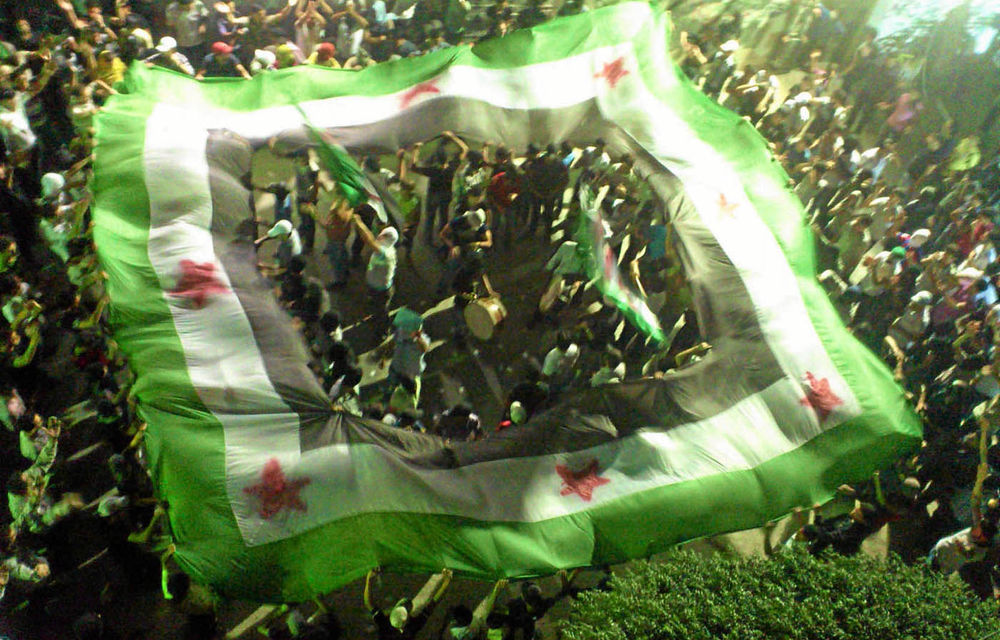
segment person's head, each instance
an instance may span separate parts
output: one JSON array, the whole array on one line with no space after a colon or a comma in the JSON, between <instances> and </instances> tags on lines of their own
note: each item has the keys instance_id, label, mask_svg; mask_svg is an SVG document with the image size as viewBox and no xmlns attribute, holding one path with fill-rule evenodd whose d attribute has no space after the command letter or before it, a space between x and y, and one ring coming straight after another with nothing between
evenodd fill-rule
<instances>
[{"instance_id":1,"label":"person's head","mask_svg":"<svg viewBox=\"0 0 1000 640\"><path fill-rule=\"evenodd\" d=\"M468 162L470 170L475 170L482 166L484 162L484 157L482 153L471 149L466 155L466 161Z\"/></svg>"},{"instance_id":2,"label":"person's head","mask_svg":"<svg viewBox=\"0 0 1000 640\"><path fill-rule=\"evenodd\" d=\"M365 171L372 172L378 172L380 169L380 165L379 161L378 156L371 154L365 157L362 163L362 167Z\"/></svg>"},{"instance_id":3,"label":"person's head","mask_svg":"<svg viewBox=\"0 0 1000 640\"><path fill-rule=\"evenodd\" d=\"M394 605L390 611L389 616L390 625L394 628L401 631L405 628L409 618L409 610L412 604L409 598L403 598Z\"/></svg>"},{"instance_id":4,"label":"person's head","mask_svg":"<svg viewBox=\"0 0 1000 640\"><path fill-rule=\"evenodd\" d=\"M65 179L62 174L56 173L45 173L41 179L41 196L43 200L52 200L58 197L61 193L66 183Z\"/></svg>"},{"instance_id":5,"label":"person's head","mask_svg":"<svg viewBox=\"0 0 1000 640\"><path fill-rule=\"evenodd\" d=\"M277 69L282 69L295 66L296 62L294 50L287 44L281 44L275 49L276 65Z\"/></svg>"},{"instance_id":6,"label":"person's head","mask_svg":"<svg viewBox=\"0 0 1000 640\"><path fill-rule=\"evenodd\" d=\"M451 620L452 624L458 627L467 627L472 623L473 617L472 611L465 605L455 605L449 611L449 617Z\"/></svg>"},{"instance_id":7,"label":"person's head","mask_svg":"<svg viewBox=\"0 0 1000 640\"><path fill-rule=\"evenodd\" d=\"M503 629L507 623L507 616L502 613L493 610L486 618L486 625L489 630L496 630Z\"/></svg>"},{"instance_id":8,"label":"person's head","mask_svg":"<svg viewBox=\"0 0 1000 640\"><path fill-rule=\"evenodd\" d=\"M482 208L478 208L468 211L465 215L470 228L477 229L486 223L486 215Z\"/></svg>"},{"instance_id":9,"label":"person's head","mask_svg":"<svg viewBox=\"0 0 1000 640\"><path fill-rule=\"evenodd\" d=\"M561 331L557 334L556 341L556 345L559 350L565 353L573 343L570 337L567 333Z\"/></svg>"},{"instance_id":10,"label":"person's head","mask_svg":"<svg viewBox=\"0 0 1000 640\"><path fill-rule=\"evenodd\" d=\"M481 184L477 184L467 190L465 197L467 206L472 207L479 205L486 198L486 190L485 186ZM482 220L477 227L485 223L485 215L482 215Z\"/></svg>"},{"instance_id":11,"label":"person's head","mask_svg":"<svg viewBox=\"0 0 1000 640\"><path fill-rule=\"evenodd\" d=\"M855 216L851 223L851 227L855 232L862 233L870 227L873 219L870 214L862 214Z\"/></svg>"},{"instance_id":12,"label":"person's head","mask_svg":"<svg viewBox=\"0 0 1000 640\"><path fill-rule=\"evenodd\" d=\"M877 509L869 503L859 502L849 513L850 518L856 522L864 524L871 524L872 519L877 515Z\"/></svg>"},{"instance_id":13,"label":"person's head","mask_svg":"<svg viewBox=\"0 0 1000 640\"><path fill-rule=\"evenodd\" d=\"M330 310L323 314L320 319L320 325L323 331L327 333L332 333L341 327L342 320L338 312L334 310Z\"/></svg>"},{"instance_id":14,"label":"person's head","mask_svg":"<svg viewBox=\"0 0 1000 640\"><path fill-rule=\"evenodd\" d=\"M102 617L98 614L93 612L89 612L82 615L73 622L73 630L75 640L101 640L104 636L104 627Z\"/></svg>"},{"instance_id":15,"label":"person's head","mask_svg":"<svg viewBox=\"0 0 1000 640\"><path fill-rule=\"evenodd\" d=\"M169 53L176 50L178 45L174 37L169 36L165 36L160 39L156 47L156 50L161 53Z\"/></svg>"},{"instance_id":16,"label":"person's head","mask_svg":"<svg viewBox=\"0 0 1000 640\"><path fill-rule=\"evenodd\" d=\"M106 398L101 398L97 403L97 414L99 419L110 419L118 417L118 413L117 408L113 402Z\"/></svg>"},{"instance_id":17,"label":"person's head","mask_svg":"<svg viewBox=\"0 0 1000 640\"><path fill-rule=\"evenodd\" d=\"M0 103L6 110L14 110L16 106L16 91L10 87L0 90Z\"/></svg>"},{"instance_id":18,"label":"person's head","mask_svg":"<svg viewBox=\"0 0 1000 640\"><path fill-rule=\"evenodd\" d=\"M325 62L335 57L336 50L335 45L329 42L321 42L316 49L316 53L317 61L321 62Z\"/></svg>"},{"instance_id":19,"label":"person's head","mask_svg":"<svg viewBox=\"0 0 1000 640\"><path fill-rule=\"evenodd\" d=\"M915 308L923 309L931 305L933 301L933 294L928 291L920 291L912 296L909 303Z\"/></svg>"},{"instance_id":20,"label":"person's head","mask_svg":"<svg viewBox=\"0 0 1000 640\"><path fill-rule=\"evenodd\" d=\"M231 46L226 43L218 40L211 45L211 52L216 59L222 59L227 57L232 53L233 49Z\"/></svg>"},{"instance_id":21,"label":"person's head","mask_svg":"<svg viewBox=\"0 0 1000 640\"><path fill-rule=\"evenodd\" d=\"M250 20L256 22L261 22L265 19L267 14L264 6L258 3L254 3L249 5L246 9L246 13Z\"/></svg>"},{"instance_id":22,"label":"person's head","mask_svg":"<svg viewBox=\"0 0 1000 640\"><path fill-rule=\"evenodd\" d=\"M7 492L14 495L25 496L28 494L29 484L23 470L15 470L9 475L6 486Z\"/></svg>"},{"instance_id":23,"label":"person's head","mask_svg":"<svg viewBox=\"0 0 1000 640\"><path fill-rule=\"evenodd\" d=\"M534 581L527 581L521 584L521 595L524 601L530 606L538 606L543 600L541 588Z\"/></svg>"},{"instance_id":24,"label":"person's head","mask_svg":"<svg viewBox=\"0 0 1000 640\"><path fill-rule=\"evenodd\" d=\"M393 227L387 227L381 231L376 238L376 242L381 246L386 248L395 246L399 238L398 231Z\"/></svg>"},{"instance_id":25,"label":"person's head","mask_svg":"<svg viewBox=\"0 0 1000 640\"><path fill-rule=\"evenodd\" d=\"M99 66L110 66L116 58L115 52L109 48L105 48L99 53L97 58L97 62Z\"/></svg>"}]
</instances>

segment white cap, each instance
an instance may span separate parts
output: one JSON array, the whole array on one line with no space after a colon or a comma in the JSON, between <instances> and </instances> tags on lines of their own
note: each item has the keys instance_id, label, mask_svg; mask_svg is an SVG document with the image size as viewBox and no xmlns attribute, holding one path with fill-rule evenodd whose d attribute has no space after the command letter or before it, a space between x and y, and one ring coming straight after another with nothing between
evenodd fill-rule
<instances>
[{"instance_id":1,"label":"white cap","mask_svg":"<svg viewBox=\"0 0 1000 640\"><path fill-rule=\"evenodd\" d=\"M526 421L527 415L526 409L524 407L518 400L511 403L509 410L511 422L517 425L521 425Z\"/></svg>"},{"instance_id":2,"label":"white cap","mask_svg":"<svg viewBox=\"0 0 1000 640\"><path fill-rule=\"evenodd\" d=\"M925 244L930 237L931 233L929 229L923 228L915 230L910 236L909 246L913 248L918 248Z\"/></svg>"},{"instance_id":3,"label":"white cap","mask_svg":"<svg viewBox=\"0 0 1000 640\"><path fill-rule=\"evenodd\" d=\"M48 200L59 194L65 185L65 179L60 173L45 173L41 179L41 192L42 198Z\"/></svg>"},{"instance_id":4,"label":"white cap","mask_svg":"<svg viewBox=\"0 0 1000 640\"><path fill-rule=\"evenodd\" d=\"M471 223L476 227L482 226L486 221L486 215L485 211L481 208L474 209L476 210L471 210L466 214Z\"/></svg>"},{"instance_id":5,"label":"white cap","mask_svg":"<svg viewBox=\"0 0 1000 640\"><path fill-rule=\"evenodd\" d=\"M255 60L265 67L269 67L275 64L276 60L276 54L265 49L257 49L254 54L254 60Z\"/></svg>"},{"instance_id":6,"label":"white cap","mask_svg":"<svg viewBox=\"0 0 1000 640\"><path fill-rule=\"evenodd\" d=\"M377 241L384 246L394 246L398 240L398 231L392 227L386 227L377 235Z\"/></svg>"},{"instance_id":7,"label":"white cap","mask_svg":"<svg viewBox=\"0 0 1000 640\"><path fill-rule=\"evenodd\" d=\"M403 630L408 620L408 611L405 606L400 604L394 607L391 611L389 617L390 625L397 630Z\"/></svg>"},{"instance_id":8,"label":"white cap","mask_svg":"<svg viewBox=\"0 0 1000 640\"><path fill-rule=\"evenodd\" d=\"M290 235L293 230L293 226L291 220L283 219L275 223L273 227L268 231L267 235L269 238L273 238L281 236Z\"/></svg>"},{"instance_id":9,"label":"white cap","mask_svg":"<svg viewBox=\"0 0 1000 640\"><path fill-rule=\"evenodd\" d=\"M177 41L173 37L169 36L163 36L160 40L156 47L156 50L162 53L165 53L173 50L177 48Z\"/></svg>"},{"instance_id":10,"label":"white cap","mask_svg":"<svg viewBox=\"0 0 1000 640\"><path fill-rule=\"evenodd\" d=\"M926 306L931 304L933 300L933 296L931 292L927 291L920 291L911 297L910 301L914 303L919 304Z\"/></svg>"}]
</instances>

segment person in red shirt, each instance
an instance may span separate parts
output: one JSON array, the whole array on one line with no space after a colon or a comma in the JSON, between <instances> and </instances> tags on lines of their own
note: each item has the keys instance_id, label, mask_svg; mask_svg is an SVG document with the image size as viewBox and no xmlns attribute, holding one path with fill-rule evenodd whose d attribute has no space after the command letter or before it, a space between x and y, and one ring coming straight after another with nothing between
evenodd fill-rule
<instances>
[{"instance_id":1,"label":"person in red shirt","mask_svg":"<svg viewBox=\"0 0 1000 640\"><path fill-rule=\"evenodd\" d=\"M487 206L490 216L491 227L495 230L498 239L502 240L504 246L508 246L514 235L514 229L516 222L514 208L521 191L520 178L516 167L509 159L503 164L498 166L487 188Z\"/></svg>"}]
</instances>

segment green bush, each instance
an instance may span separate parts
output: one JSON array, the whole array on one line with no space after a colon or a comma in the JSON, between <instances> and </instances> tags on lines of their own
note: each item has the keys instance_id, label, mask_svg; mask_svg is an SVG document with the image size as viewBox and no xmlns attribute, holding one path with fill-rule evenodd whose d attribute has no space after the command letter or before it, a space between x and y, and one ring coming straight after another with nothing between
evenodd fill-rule
<instances>
[{"instance_id":1,"label":"green bush","mask_svg":"<svg viewBox=\"0 0 1000 640\"><path fill-rule=\"evenodd\" d=\"M853 557L832 556L816 559L803 552L787 552L770 559L698 555L678 550L655 562L644 562L614 578L608 592L582 592L567 618L559 624L564 640L978 640L999 630L998 603L981 601L963 584L932 573L921 566L907 566L897 558L884 561L860 555Z\"/></svg>"}]
</instances>

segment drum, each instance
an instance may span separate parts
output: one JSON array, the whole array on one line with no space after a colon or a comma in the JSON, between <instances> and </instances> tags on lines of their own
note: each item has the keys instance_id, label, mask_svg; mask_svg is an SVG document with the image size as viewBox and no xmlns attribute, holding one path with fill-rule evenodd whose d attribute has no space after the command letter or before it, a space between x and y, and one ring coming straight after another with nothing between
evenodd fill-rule
<instances>
[{"instance_id":1,"label":"drum","mask_svg":"<svg viewBox=\"0 0 1000 640\"><path fill-rule=\"evenodd\" d=\"M507 316L507 311L498 297L489 296L479 298L469 303L464 310L464 317L469 330L476 338L486 341L492 338L497 328Z\"/></svg>"}]
</instances>

